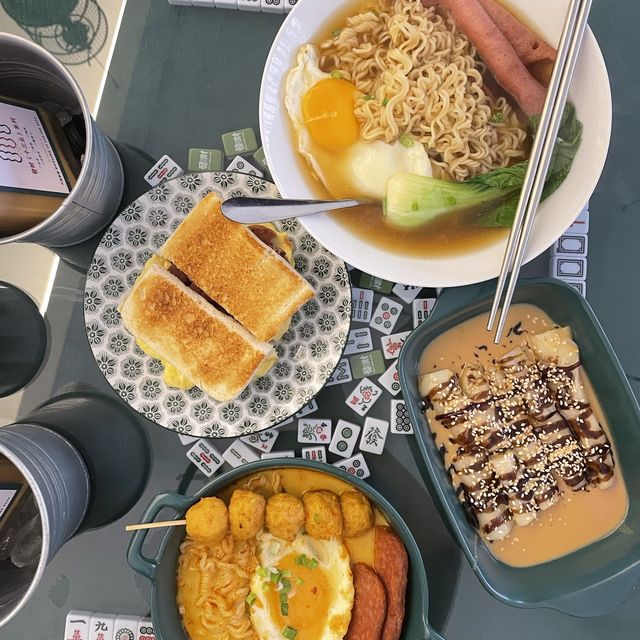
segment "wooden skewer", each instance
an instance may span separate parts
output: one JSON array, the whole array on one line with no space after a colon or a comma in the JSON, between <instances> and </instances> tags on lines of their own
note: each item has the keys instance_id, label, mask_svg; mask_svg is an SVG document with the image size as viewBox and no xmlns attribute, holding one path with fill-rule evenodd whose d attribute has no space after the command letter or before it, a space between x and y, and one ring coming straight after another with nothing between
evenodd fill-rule
<instances>
[{"instance_id":1,"label":"wooden skewer","mask_svg":"<svg viewBox=\"0 0 640 640\"><path fill-rule=\"evenodd\" d=\"M132 531L161 528L166 527L182 526L186 525L187 520L175 520L171 521L163 521L141 524L128 525L124 528L127 532Z\"/></svg>"}]
</instances>

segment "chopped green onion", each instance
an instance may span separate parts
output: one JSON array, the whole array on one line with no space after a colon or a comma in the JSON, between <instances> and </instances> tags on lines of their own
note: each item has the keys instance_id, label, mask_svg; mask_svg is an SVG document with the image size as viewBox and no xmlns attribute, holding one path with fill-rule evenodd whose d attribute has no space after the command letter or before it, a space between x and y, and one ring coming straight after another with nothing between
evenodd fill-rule
<instances>
[{"instance_id":1,"label":"chopped green onion","mask_svg":"<svg viewBox=\"0 0 640 640\"><path fill-rule=\"evenodd\" d=\"M271 543L270 548L271 551L273 555L277 554L279 552L280 548L280 543L274 541L274 542Z\"/></svg>"},{"instance_id":2,"label":"chopped green onion","mask_svg":"<svg viewBox=\"0 0 640 640\"><path fill-rule=\"evenodd\" d=\"M386 97L384 100L383 98L382 104L383 106L387 106L389 101Z\"/></svg>"},{"instance_id":3,"label":"chopped green onion","mask_svg":"<svg viewBox=\"0 0 640 640\"><path fill-rule=\"evenodd\" d=\"M270 577L270 579L273 584L277 584L280 581L281 575L279 571L274 571L276 572L271 572Z\"/></svg>"},{"instance_id":4,"label":"chopped green onion","mask_svg":"<svg viewBox=\"0 0 640 640\"><path fill-rule=\"evenodd\" d=\"M291 590L292 587L290 579L284 578L282 581L282 589L284 594L288 594Z\"/></svg>"},{"instance_id":5,"label":"chopped green onion","mask_svg":"<svg viewBox=\"0 0 640 640\"><path fill-rule=\"evenodd\" d=\"M289 570L283 570L281 573L281 574L283 578L287 578L291 577L291 571Z\"/></svg>"},{"instance_id":6,"label":"chopped green onion","mask_svg":"<svg viewBox=\"0 0 640 640\"><path fill-rule=\"evenodd\" d=\"M414 144L414 140L410 135L406 134L402 134L399 139L400 142L404 147L409 148L413 146Z\"/></svg>"},{"instance_id":7,"label":"chopped green onion","mask_svg":"<svg viewBox=\"0 0 640 640\"><path fill-rule=\"evenodd\" d=\"M303 585L304 584L304 580L298 577L296 577L295 580L296 584L299 586Z\"/></svg>"},{"instance_id":8,"label":"chopped green onion","mask_svg":"<svg viewBox=\"0 0 640 640\"><path fill-rule=\"evenodd\" d=\"M256 601L257 597L256 593L251 592L247 595L246 600L246 602L248 606L252 606L255 601Z\"/></svg>"},{"instance_id":9,"label":"chopped green onion","mask_svg":"<svg viewBox=\"0 0 640 640\"><path fill-rule=\"evenodd\" d=\"M263 591L268 591L270 587L270 583L268 582L264 582L262 586Z\"/></svg>"},{"instance_id":10,"label":"chopped green onion","mask_svg":"<svg viewBox=\"0 0 640 640\"><path fill-rule=\"evenodd\" d=\"M281 592L279 596L279 599L280 603L284 603L288 602L288 594L284 592Z\"/></svg>"},{"instance_id":11,"label":"chopped green onion","mask_svg":"<svg viewBox=\"0 0 640 640\"><path fill-rule=\"evenodd\" d=\"M503 112L496 112L491 116L490 121L493 123L502 123L504 118L504 116Z\"/></svg>"},{"instance_id":12,"label":"chopped green onion","mask_svg":"<svg viewBox=\"0 0 640 640\"><path fill-rule=\"evenodd\" d=\"M262 578L266 578L268 577L268 573L267 569L261 566L257 568L257 572L258 576Z\"/></svg>"},{"instance_id":13,"label":"chopped green onion","mask_svg":"<svg viewBox=\"0 0 640 640\"><path fill-rule=\"evenodd\" d=\"M314 558L310 560L307 565L308 568L313 570L314 569L319 565L319 561L316 559Z\"/></svg>"},{"instance_id":14,"label":"chopped green onion","mask_svg":"<svg viewBox=\"0 0 640 640\"><path fill-rule=\"evenodd\" d=\"M280 607L281 615L286 616L288 616L289 612L288 606L288 602L281 602Z\"/></svg>"},{"instance_id":15,"label":"chopped green onion","mask_svg":"<svg viewBox=\"0 0 640 640\"><path fill-rule=\"evenodd\" d=\"M370 101L374 99L373 96L369 95L364 95L363 98L364 101Z\"/></svg>"},{"instance_id":16,"label":"chopped green onion","mask_svg":"<svg viewBox=\"0 0 640 640\"><path fill-rule=\"evenodd\" d=\"M342 29L341 28L337 28L332 31L332 37L336 37L340 35L342 31Z\"/></svg>"},{"instance_id":17,"label":"chopped green onion","mask_svg":"<svg viewBox=\"0 0 640 640\"><path fill-rule=\"evenodd\" d=\"M291 627L287 626L283 629L282 634L282 636L288 640L294 640L297 635L297 630Z\"/></svg>"},{"instance_id":18,"label":"chopped green onion","mask_svg":"<svg viewBox=\"0 0 640 640\"><path fill-rule=\"evenodd\" d=\"M338 70L334 70L331 74L331 77L335 79L342 79L343 77L343 76L342 72Z\"/></svg>"},{"instance_id":19,"label":"chopped green onion","mask_svg":"<svg viewBox=\"0 0 640 640\"><path fill-rule=\"evenodd\" d=\"M302 554L298 556L297 556L294 561L296 565L300 565L305 566L308 560L306 554Z\"/></svg>"}]
</instances>

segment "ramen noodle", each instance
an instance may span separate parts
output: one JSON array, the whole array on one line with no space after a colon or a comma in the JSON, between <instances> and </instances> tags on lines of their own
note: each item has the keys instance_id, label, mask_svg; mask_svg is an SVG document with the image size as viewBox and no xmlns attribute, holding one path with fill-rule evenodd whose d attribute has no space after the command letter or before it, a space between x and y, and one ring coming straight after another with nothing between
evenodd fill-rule
<instances>
[{"instance_id":1,"label":"ramen noodle","mask_svg":"<svg viewBox=\"0 0 640 640\"><path fill-rule=\"evenodd\" d=\"M196 542L188 538L182 545L178 564L177 589L178 604L185 628L191 640L258 640L245 607L245 600L250 591L250 578L256 566L255 541L240 541L228 534L218 545L212 545Z\"/></svg>"},{"instance_id":2,"label":"ramen noodle","mask_svg":"<svg viewBox=\"0 0 640 640\"><path fill-rule=\"evenodd\" d=\"M355 114L361 125L360 138L365 142L381 140L391 144L406 134L425 145L433 165L443 178L461 181L525 158L527 133L506 98L491 95L485 85L485 67L477 57L475 48L446 12L440 13L434 8L425 8L419 0L379 0L377 6L347 18L345 27L334 30L332 37L320 44L320 66L323 71L340 73L364 94L356 100Z\"/></svg>"}]
</instances>

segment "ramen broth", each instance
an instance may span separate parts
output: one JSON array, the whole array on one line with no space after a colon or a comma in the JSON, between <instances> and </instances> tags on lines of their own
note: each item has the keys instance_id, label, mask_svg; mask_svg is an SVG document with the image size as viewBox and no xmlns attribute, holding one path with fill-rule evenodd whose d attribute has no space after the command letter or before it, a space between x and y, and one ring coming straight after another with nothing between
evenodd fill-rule
<instances>
[{"instance_id":1,"label":"ramen broth","mask_svg":"<svg viewBox=\"0 0 640 640\"><path fill-rule=\"evenodd\" d=\"M562 498L556 505L545 511L540 511L537 519L527 526L516 526L505 539L486 544L491 552L498 560L515 567L527 567L547 562L582 548L607 536L620 526L626 517L628 506L628 495L611 432L606 417L590 383L583 371L582 378L594 413L610 439L615 462L615 483L607 490L592 488L585 491L572 492L561 484ZM486 330L487 314L479 315L460 324L437 337L423 352L420 363L420 374L447 368L459 374L464 363L488 365L496 358L521 345L529 334L542 333L556 326L550 317L534 305L518 304L511 307L507 321L508 333L499 346L494 344L491 336ZM445 429L436 422L433 410L429 410L426 415L438 445L444 444L447 449L447 464L454 452Z\"/></svg>"},{"instance_id":2,"label":"ramen broth","mask_svg":"<svg viewBox=\"0 0 640 640\"><path fill-rule=\"evenodd\" d=\"M384 222L381 204L370 204L364 206L331 214L336 221L355 235L373 245L398 254L423 258L448 257L483 248L506 238L507 229L473 226L472 219L480 213L477 209L447 214L416 229L406 230L396 228Z\"/></svg>"},{"instance_id":3,"label":"ramen broth","mask_svg":"<svg viewBox=\"0 0 640 640\"><path fill-rule=\"evenodd\" d=\"M502 228L475 226L474 221L483 211L479 207L447 214L416 229L406 230L396 228L384 222L381 203L371 203L360 207L337 211L330 214L333 219L350 232L370 244L393 253L420 258L443 258L457 255L484 248L492 244L505 240L508 229ZM376 3L371 0L360 0L353 2L347 2L345 9L336 13L319 31L312 43L317 46L329 37L334 30L343 27L348 17L374 7ZM307 185L318 199L334 199L332 195L317 178L302 155L298 154L297 160L304 176ZM339 175L327 176L331 183L340 185L342 181ZM359 194L341 193L341 197L359 198ZM290 123L291 139L296 140ZM490 84L495 87L495 82L488 78Z\"/></svg>"}]
</instances>

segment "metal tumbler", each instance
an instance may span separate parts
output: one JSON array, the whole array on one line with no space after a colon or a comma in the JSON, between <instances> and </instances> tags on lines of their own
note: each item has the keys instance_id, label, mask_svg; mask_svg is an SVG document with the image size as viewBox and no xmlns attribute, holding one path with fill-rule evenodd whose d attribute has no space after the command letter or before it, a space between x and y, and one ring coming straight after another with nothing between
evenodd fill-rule
<instances>
[{"instance_id":1,"label":"metal tumbler","mask_svg":"<svg viewBox=\"0 0 640 640\"><path fill-rule=\"evenodd\" d=\"M68 70L52 55L43 48L26 39L6 33L0 33L0 95L10 99L26 101L37 104L53 104L58 111L65 112L69 117L82 116L86 138L81 168L71 192L49 216L23 231L9 235L0 235L0 245L12 242L30 242L49 247L60 247L78 244L90 238L107 226L117 211L123 194L124 182L122 163L112 143L98 127L92 117L87 103L78 84Z\"/></svg>"},{"instance_id":2,"label":"metal tumbler","mask_svg":"<svg viewBox=\"0 0 640 640\"><path fill-rule=\"evenodd\" d=\"M49 429L37 425L19 424L0 428L0 463L15 469L22 481L16 485L16 491L21 483L28 485L25 489L32 493L35 504L27 522L22 524L12 542L14 546L9 557L0 561L0 628L4 625L22 609L39 583L45 568L63 544L77 531L83 520L89 504L90 491L89 476L85 463L75 447L65 438ZM0 487L5 495L9 490L0 477ZM1 508L11 497L0 503Z\"/></svg>"}]
</instances>

